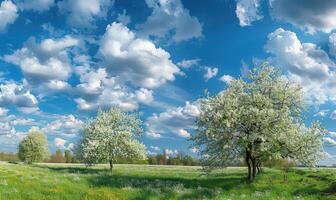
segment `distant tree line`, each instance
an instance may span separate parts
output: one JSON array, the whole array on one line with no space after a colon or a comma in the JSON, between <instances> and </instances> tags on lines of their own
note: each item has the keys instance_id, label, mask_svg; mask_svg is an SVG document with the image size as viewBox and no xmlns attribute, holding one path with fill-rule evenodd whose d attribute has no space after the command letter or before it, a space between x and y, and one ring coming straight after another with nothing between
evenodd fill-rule
<instances>
[{"instance_id":1,"label":"distant tree line","mask_svg":"<svg viewBox=\"0 0 336 200\"><path fill-rule=\"evenodd\" d=\"M19 160L17 156L17 154L12 153L8 153L2 152L0 154L0 161L17 161Z\"/></svg>"},{"instance_id":2,"label":"distant tree line","mask_svg":"<svg viewBox=\"0 0 336 200\"><path fill-rule=\"evenodd\" d=\"M79 161L77 160L72 152L73 151L68 150L68 149L64 151L64 153L59 149L57 149L55 153L51 155L49 160L45 161L51 163L78 163Z\"/></svg>"},{"instance_id":3,"label":"distant tree line","mask_svg":"<svg viewBox=\"0 0 336 200\"><path fill-rule=\"evenodd\" d=\"M186 155L182 152L179 153L175 156L168 156L165 150L162 154L152 155L153 156L148 156L148 164L155 165L177 165L194 166L199 165L199 161L191 156L190 155Z\"/></svg>"}]
</instances>

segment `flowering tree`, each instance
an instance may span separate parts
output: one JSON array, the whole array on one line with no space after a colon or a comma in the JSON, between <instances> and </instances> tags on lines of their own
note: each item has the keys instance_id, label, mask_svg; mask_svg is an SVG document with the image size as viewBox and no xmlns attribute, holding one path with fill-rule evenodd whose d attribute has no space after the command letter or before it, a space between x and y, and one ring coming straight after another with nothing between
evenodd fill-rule
<instances>
[{"instance_id":1,"label":"flowering tree","mask_svg":"<svg viewBox=\"0 0 336 200\"><path fill-rule=\"evenodd\" d=\"M222 92L212 97L208 96L201 101L201 113L197 120L198 126L197 133L192 139L196 148L198 148L205 168L210 170L217 167L224 167L234 163L242 158L245 160L248 168L248 180L252 181L257 173L262 162L274 158L281 158L292 159L306 165L312 166L316 163L323 153L322 146L323 130L318 123L313 123L310 128L305 127L302 118L302 112L304 108L304 103L301 88L284 78L280 72L269 66L264 65L249 72L248 78L232 80L226 89Z\"/></svg>"},{"instance_id":2,"label":"flowering tree","mask_svg":"<svg viewBox=\"0 0 336 200\"><path fill-rule=\"evenodd\" d=\"M136 139L142 133L141 124L141 120L134 114L130 114L123 112L118 107L113 107L106 112L99 110L96 118L90 121L85 125L82 133L82 137L77 147L81 159L88 165L104 162L109 162L111 171L113 167L113 163L117 158L144 159L146 158L146 147Z\"/></svg>"},{"instance_id":3,"label":"flowering tree","mask_svg":"<svg viewBox=\"0 0 336 200\"><path fill-rule=\"evenodd\" d=\"M33 130L28 133L28 135L20 142L18 152L18 156L20 160L26 163L31 164L34 162L39 162L44 160L48 158L49 156L48 143L46 137L43 133Z\"/></svg>"}]
</instances>

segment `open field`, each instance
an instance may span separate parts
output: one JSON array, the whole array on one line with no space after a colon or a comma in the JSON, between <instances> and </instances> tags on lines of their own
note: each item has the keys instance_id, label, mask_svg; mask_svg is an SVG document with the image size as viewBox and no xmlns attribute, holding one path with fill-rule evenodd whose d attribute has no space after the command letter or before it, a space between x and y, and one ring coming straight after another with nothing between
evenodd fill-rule
<instances>
[{"instance_id":1,"label":"open field","mask_svg":"<svg viewBox=\"0 0 336 200\"><path fill-rule=\"evenodd\" d=\"M11 164L2 162L0 165L0 199L7 200L30 199L34 200L43 199L57 199L61 200L68 199L74 200L79 199L198 199L301 199L336 199L336 169L319 169L315 170L301 169L296 169L288 173L288 181L285 181L283 172L273 169L266 169L263 174L259 175L256 179L254 183L248 185L245 181L246 169L236 167L218 171L208 176L203 175L199 167L167 166L129 165L116 165L112 175L107 170L107 165L101 165L90 168L86 168L82 165L78 164L42 164L31 166L16 164Z\"/></svg>"}]
</instances>

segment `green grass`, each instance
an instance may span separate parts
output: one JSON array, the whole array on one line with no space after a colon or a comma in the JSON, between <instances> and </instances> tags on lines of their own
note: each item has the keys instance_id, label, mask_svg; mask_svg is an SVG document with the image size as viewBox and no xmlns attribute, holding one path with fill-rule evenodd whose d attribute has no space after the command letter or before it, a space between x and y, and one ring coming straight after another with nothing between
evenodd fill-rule
<instances>
[{"instance_id":1,"label":"green grass","mask_svg":"<svg viewBox=\"0 0 336 200\"><path fill-rule=\"evenodd\" d=\"M295 169L288 173L288 182L284 178L284 172L273 169L267 169L257 177L254 183L250 184L245 182L246 168L228 168L223 170L219 170L205 177L199 167L165 166L131 165L116 165L113 174L109 173L107 169L107 165L101 165L90 168L86 168L82 165L50 164L43 164L30 166L19 164L0 163L0 199L7 200L32 199L32 200L47 199L71 200L118 199L214 199L229 199L233 200L254 199L309 199L313 200L322 199L336 199L336 169L320 169L316 170L302 169Z\"/></svg>"}]
</instances>

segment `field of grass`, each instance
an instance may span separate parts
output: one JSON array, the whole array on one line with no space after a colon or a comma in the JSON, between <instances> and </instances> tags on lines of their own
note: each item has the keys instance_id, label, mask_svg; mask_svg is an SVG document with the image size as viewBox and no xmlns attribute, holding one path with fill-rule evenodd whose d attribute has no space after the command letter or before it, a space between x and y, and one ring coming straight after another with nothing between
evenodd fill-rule
<instances>
[{"instance_id":1,"label":"field of grass","mask_svg":"<svg viewBox=\"0 0 336 200\"><path fill-rule=\"evenodd\" d=\"M319 169L315 170L303 169L296 169L289 172L287 182L284 178L284 172L273 169L267 169L257 177L254 183L250 184L245 182L246 168L228 168L223 170L219 170L212 174L205 176L199 167L167 166L129 165L116 165L112 175L107 169L107 165L101 165L90 168L86 168L82 165L52 164L42 164L30 166L19 164L11 164L3 162L0 165L0 200L12 200L29 199L33 200L46 199L70 200L119 199L227 199L235 200L252 199L309 199L313 200L322 199L336 199L336 169Z\"/></svg>"}]
</instances>

